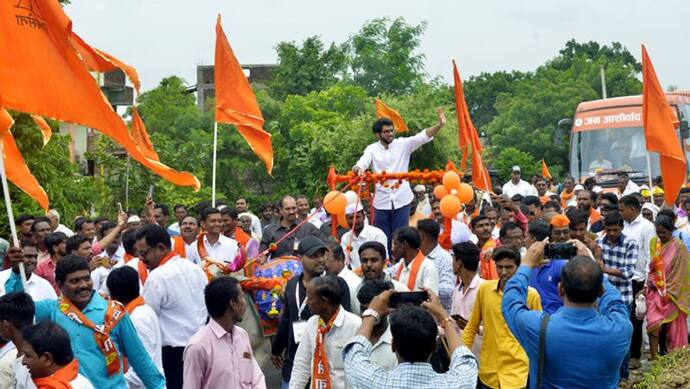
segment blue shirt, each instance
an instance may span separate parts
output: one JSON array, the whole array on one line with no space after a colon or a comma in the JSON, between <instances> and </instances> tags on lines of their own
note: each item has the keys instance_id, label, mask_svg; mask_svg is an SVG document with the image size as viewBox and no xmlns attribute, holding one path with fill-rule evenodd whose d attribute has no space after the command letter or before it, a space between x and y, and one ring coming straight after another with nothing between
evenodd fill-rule
<instances>
[{"instance_id":1,"label":"blue shirt","mask_svg":"<svg viewBox=\"0 0 690 389\"><path fill-rule=\"evenodd\" d=\"M629 313L617 290L604 278L604 293L599 302L599 309L563 307L551 315L546 332L545 353L542 388L617 388L619 380L619 368L629 348L632 331L632 325L628 317ZM540 322L543 312L530 311L526 304L528 281L532 269L526 266L521 266L516 273L506 284L502 302L502 311L506 322L511 331L528 354L530 361L530 388L536 388L539 351Z\"/></svg>"},{"instance_id":2,"label":"blue shirt","mask_svg":"<svg viewBox=\"0 0 690 389\"><path fill-rule=\"evenodd\" d=\"M562 270L569 261L558 259L549 261L540 267L532 271L529 277L529 285L536 289L541 299L542 307L543 311L552 314L558 310L563 304L558 291L558 286Z\"/></svg>"},{"instance_id":3,"label":"blue shirt","mask_svg":"<svg viewBox=\"0 0 690 389\"><path fill-rule=\"evenodd\" d=\"M127 387L122 370L122 357L125 356L147 388L159 389L165 387L165 379L155 366L140 340L128 314L123 317L113 329L110 335L120 356L121 372L108 377L106 369L105 358L95 341L94 332L90 329L70 319L60 311L57 300L44 300L36 302L36 322L43 320L51 320L59 325L68 332L72 349L75 357L79 360L79 372L87 378L95 388L122 388ZM96 325L104 324L107 302L95 292L89 303L81 312Z\"/></svg>"}]
</instances>

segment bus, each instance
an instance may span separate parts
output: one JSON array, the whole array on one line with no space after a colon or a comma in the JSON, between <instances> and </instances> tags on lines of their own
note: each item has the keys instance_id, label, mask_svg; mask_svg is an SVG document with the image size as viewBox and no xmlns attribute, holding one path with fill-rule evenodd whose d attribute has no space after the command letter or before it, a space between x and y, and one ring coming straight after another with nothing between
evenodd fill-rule
<instances>
[{"instance_id":1,"label":"bus","mask_svg":"<svg viewBox=\"0 0 690 389\"><path fill-rule=\"evenodd\" d=\"M642 95L637 95L582 102L578 105L573 119L564 119L559 122L559 129L570 126L570 175L580 182L590 177L594 177L597 184L603 188L611 188L616 186L618 182L617 173L626 172L632 180L639 184L649 184L649 178L642 115ZM668 101L680 123L676 131L686 155L686 161L690 156L690 141L688 137L688 122L690 118L690 91L666 93ZM658 153L649 153L652 179L660 175L659 158Z\"/></svg>"}]
</instances>

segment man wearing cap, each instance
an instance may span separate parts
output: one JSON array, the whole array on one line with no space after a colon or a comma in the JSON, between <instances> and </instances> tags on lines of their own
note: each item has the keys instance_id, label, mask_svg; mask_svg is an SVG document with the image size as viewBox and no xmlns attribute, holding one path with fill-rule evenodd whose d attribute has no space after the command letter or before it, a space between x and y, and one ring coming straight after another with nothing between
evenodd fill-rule
<instances>
[{"instance_id":1,"label":"man wearing cap","mask_svg":"<svg viewBox=\"0 0 690 389\"><path fill-rule=\"evenodd\" d=\"M284 289L284 302L279 327L272 343L271 358L275 367L282 370L282 388L288 388L292 371L293 363L298 346L306 332L306 322L312 316L306 296L306 288L312 280L325 274L327 254L327 248L321 239L314 236L307 236L298 244L298 253L301 259L303 270L301 274L290 279ZM340 305L347 310L351 311L350 295L347 282L340 277L336 277L342 293Z\"/></svg>"},{"instance_id":2,"label":"man wearing cap","mask_svg":"<svg viewBox=\"0 0 690 389\"><path fill-rule=\"evenodd\" d=\"M417 212L427 215L431 213L431 206L429 201L429 197L427 193L426 186L419 184L414 187L414 192L416 196L418 202L417 207Z\"/></svg>"},{"instance_id":3,"label":"man wearing cap","mask_svg":"<svg viewBox=\"0 0 690 389\"><path fill-rule=\"evenodd\" d=\"M395 139L395 129L392 121L387 118L380 118L373 124L372 129L378 141L369 145L352 169L355 174L363 174L370 166L374 173L408 173L410 157L413 152L423 145L431 141L446 123L446 118L444 113L440 108L437 112L438 116L438 124L424 130L413 136ZM374 222L386 235L388 239L388 247L390 251L392 233L398 229L409 224L409 206L414 196L412 192L408 181L389 180L384 184L376 183L374 198L375 218Z\"/></svg>"},{"instance_id":4,"label":"man wearing cap","mask_svg":"<svg viewBox=\"0 0 690 389\"><path fill-rule=\"evenodd\" d=\"M517 194L519 194L523 197L530 196L537 196L537 190L531 185L527 182L521 179L521 167L516 165L512 167L511 180L505 183L502 189L503 194L504 194L511 198Z\"/></svg>"},{"instance_id":5,"label":"man wearing cap","mask_svg":"<svg viewBox=\"0 0 690 389\"><path fill-rule=\"evenodd\" d=\"M359 248L364 242L375 241L382 243L386 247L388 240L386 234L380 229L364 222L365 218L365 214L361 204L356 204L351 204L346 207L346 218L348 225L352 226L354 222L354 229L347 232L343 235L340 241L342 247L345 253L346 257L349 257L349 262L352 269L360 268Z\"/></svg>"}]
</instances>

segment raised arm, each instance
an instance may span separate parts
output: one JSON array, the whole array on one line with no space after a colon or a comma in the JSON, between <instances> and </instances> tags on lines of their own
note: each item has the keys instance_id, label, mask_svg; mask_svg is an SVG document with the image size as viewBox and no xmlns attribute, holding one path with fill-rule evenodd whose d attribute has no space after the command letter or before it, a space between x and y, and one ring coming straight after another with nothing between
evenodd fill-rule
<instances>
[{"instance_id":1,"label":"raised arm","mask_svg":"<svg viewBox=\"0 0 690 389\"><path fill-rule=\"evenodd\" d=\"M426 129L425 131L428 137L432 138L436 136L439 131L444 127L446 123L446 119L445 114L441 108L440 107L437 111L438 119L438 123L435 125L431 127Z\"/></svg>"}]
</instances>

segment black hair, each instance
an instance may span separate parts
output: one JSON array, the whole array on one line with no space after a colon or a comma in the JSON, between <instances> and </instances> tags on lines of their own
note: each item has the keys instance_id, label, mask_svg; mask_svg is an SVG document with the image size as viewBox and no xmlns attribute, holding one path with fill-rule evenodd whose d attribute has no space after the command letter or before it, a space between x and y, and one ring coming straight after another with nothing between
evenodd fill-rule
<instances>
[{"instance_id":1,"label":"black hair","mask_svg":"<svg viewBox=\"0 0 690 389\"><path fill-rule=\"evenodd\" d=\"M407 243L407 245L414 249L419 249L421 243L421 239L418 231L411 227L402 227L395 231L394 236L394 240L398 242L402 242Z\"/></svg>"},{"instance_id":2,"label":"black hair","mask_svg":"<svg viewBox=\"0 0 690 389\"><path fill-rule=\"evenodd\" d=\"M116 227L117 227L117 224L113 222L105 220L107 221L101 226L100 231L101 236L105 236L107 231Z\"/></svg>"},{"instance_id":3,"label":"black hair","mask_svg":"<svg viewBox=\"0 0 690 389\"><path fill-rule=\"evenodd\" d=\"M629 175L625 172L619 172L616 176L620 178L623 177L627 179L629 179Z\"/></svg>"},{"instance_id":4,"label":"black hair","mask_svg":"<svg viewBox=\"0 0 690 389\"><path fill-rule=\"evenodd\" d=\"M216 208L212 207L205 207L200 213L200 219L202 222L206 221L209 216L213 214L218 214L222 213Z\"/></svg>"},{"instance_id":5,"label":"black hair","mask_svg":"<svg viewBox=\"0 0 690 389\"><path fill-rule=\"evenodd\" d=\"M601 200L607 199L605 200L609 201L612 204L616 205L618 204L618 200L617 196L613 193L607 192L603 193L602 192L599 196Z\"/></svg>"},{"instance_id":6,"label":"black hair","mask_svg":"<svg viewBox=\"0 0 690 389\"><path fill-rule=\"evenodd\" d=\"M55 271L55 277L56 281L62 283L66 281L68 275L75 272L79 271L86 270L90 272L90 268L87 259L81 256L70 254L68 254L57 263Z\"/></svg>"},{"instance_id":7,"label":"black hair","mask_svg":"<svg viewBox=\"0 0 690 389\"><path fill-rule=\"evenodd\" d=\"M23 214L22 214L15 219L15 225L19 226L20 225L29 220L35 220L35 218L33 215Z\"/></svg>"},{"instance_id":8,"label":"black hair","mask_svg":"<svg viewBox=\"0 0 690 389\"><path fill-rule=\"evenodd\" d=\"M185 209L186 212L187 208L185 205L179 204L175 204L173 208L173 209L175 213L178 209L182 208Z\"/></svg>"},{"instance_id":9,"label":"black hair","mask_svg":"<svg viewBox=\"0 0 690 389\"><path fill-rule=\"evenodd\" d=\"M77 234L76 234L66 239L66 253L69 254L79 249L79 248L84 242L88 242L90 240L85 237L81 235Z\"/></svg>"},{"instance_id":10,"label":"black hair","mask_svg":"<svg viewBox=\"0 0 690 389\"><path fill-rule=\"evenodd\" d=\"M508 231L513 231L511 230L520 229L522 232L522 228L516 223L511 221L507 221L501 228L499 234L500 238L502 239L506 236Z\"/></svg>"},{"instance_id":11,"label":"black hair","mask_svg":"<svg viewBox=\"0 0 690 389\"><path fill-rule=\"evenodd\" d=\"M542 241L547 238L550 234L550 226L544 219L538 219L533 221L528 224L528 230L529 234L533 237L535 241Z\"/></svg>"},{"instance_id":12,"label":"black hair","mask_svg":"<svg viewBox=\"0 0 690 389\"><path fill-rule=\"evenodd\" d=\"M485 220L489 220L485 213L480 213L479 215L471 219L470 224L471 228L474 230L476 226L480 221Z\"/></svg>"},{"instance_id":13,"label":"black hair","mask_svg":"<svg viewBox=\"0 0 690 389\"><path fill-rule=\"evenodd\" d=\"M671 231L672 231L676 230L673 218L666 214L662 214L661 211L657 214L657 216L655 220L655 226L659 226Z\"/></svg>"},{"instance_id":14,"label":"black hair","mask_svg":"<svg viewBox=\"0 0 690 389\"><path fill-rule=\"evenodd\" d=\"M32 232L35 232L35 226L38 224L36 223L43 222L48 223L49 227L50 225L50 219L44 216L40 216L42 217L35 218L32 224L31 229Z\"/></svg>"},{"instance_id":15,"label":"black hair","mask_svg":"<svg viewBox=\"0 0 690 389\"><path fill-rule=\"evenodd\" d=\"M340 244L333 238L329 237L324 243L334 259L338 261L343 262L345 258L344 252Z\"/></svg>"},{"instance_id":16,"label":"black hair","mask_svg":"<svg viewBox=\"0 0 690 389\"><path fill-rule=\"evenodd\" d=\"M262 214L263 212L263 211L267 209L271 209L271 211L274 207L274 204L270 203L266 203L261 206L259 210Z\"/></svg>"},{"instance_id":17,"label":"black hair","mask_svg":"<svg viewBox=\"0 0 690 389\"><path fill-rule=\"evenodd\" d=\"M518 252L510 248L502 246L495 250L493 254L493 258L494 262L497 262L504 259L510 259L514 261L517 267L521 262L520 256Z\"/></svg>"},{"instance_id":18,"label":"black hair","mask_svg":"<svg viewBox=\"0 0 690 389\"><path fill-rule=\"evenodd\" d=\"M360 246L358 250L358 254L361 256L363 251L369 249L371 249L377 251L380 255L383 261L387 260L386 259L387 254L386 247L381 243L377 241L369 241L364 243Z\"/></svg>"},{"instance_id":19,"label":"black hair","mask_svg":"<svg viewBox=\"0 0 690 389\"><path fill-rule=\"evenodd\" d=\"M123 266L113 269L107 276L106 284L111 296L111 297L125 305L132 301L140 295L139 286L139 276L137 270L130 266Z\"/></svg>"},{"instance_id":20,"label":"black hair","mask_svg":"<svg viewBox=\"0 0 690 389\"><path fill-rule=\"evenodd\" d=\"M390 316L390 328L396 351L405 362L426 362L436 347L436 339L438 335L438 330L436 322L429 312L420 307L412 305L402 305L399 309L395 310Z\"/></svg>"},{"instance_id":21,"label":"black hair","mask_svg":"<svg viewBox=\"0 0 690 389\"><path fill-rule=\"evenodd\" d=\"M236 219L238 218L238 212L236 208L229 207L225 207L220 211L221 215L227 215L231 217L229 218Z\"/></svg>"},{"instance_id":22,"label":"black hair","mask_svg":"<svg viewBox=\"0 0 690 389\"><path fill-rule=\"evenodd\" d=\"M555 211L560 213L561 209L561 206L559 202L552 200L550 200L545 203L542 208L544 209L549 208L553 208Z\"/></svg>"},{"instance_id":23,"label":"black hair","mask_svg":"<svg viewBox=\"0 0 690 389\"><path fill-rule=\"evenodd\" d=\"M394 123L388 118L383 117L385 118L380 118L375 121L372 126L372 130L374 134L378 134L382 132L384 126L394 126Z\"/></svg>"},{"instance_id":24,"label":"black hair","mask_svg":"<svg viewBox=\"0 0 690 389\"><path fill-rule=\"evenodd\" d=\"M519 194L516 194L510 198L514 202L518 203L522 201L524 197L525 196L523 196Z\"/></svg>"},{"instance_id":25,"label":"black hair","mask_svg":"<svg viewBox=\"0 0 690 389\"><path fill-rule=\"evenodd\" d=\"M603 273L597 263L590 258L585 256L577 256L568 261L561 273L561 283L569 300L575 303L593 303L599 295L603 280Z\"/></svg>"},{"instance_id":26,"label":"black hair","mask_svg":"<svg viewBox=\"0 0 690 389\"><path fill-rule=\"evenodd\" d=\"M205 303L209 316L213 318L217 318L224 315L231 300L237 300L243 297L239 292L238 287L239 283L237 279L229 276L223 276L214 279L207 284L204 290L204 295Z\"/></svg>"},{"instance_id":27,"label":"black hair","mask_svg":"<svg viewBox=\"0 0 690 389\"><path fill-rule=\"evenodd\" d=\"M55 232L46 235L44 239L44 243L50 255L54 255L55 253L53 246L58 245L67 240L66 234L62 232Z\"/></svg>"},{"instance_id":28,"label":"black hair","mask_svg":"<svg viewBox=\"0 0 690 389\"><path fill-rule=\"evenodd\" d=\"M417 229L420 234L424 234L428 236L433 240L436 241L440 233L440 227L439 223L432 219L422 219L417 222Z\"/></svg>"},{"instance_id":29,"label":"black hair","mask_svg":"<svg viewBox=\"0 0 690 389\"><path fill-rule=\"evenodd\" d=\"M36 242L30 239L21 239L19 243L21 248L32 247L38 249Z\"/></svg>"},{"instance_id":30,"label":"black hair","mask_svg":"<svg viewBox=\"0 0 690 389\"><path fill-rule=\"evenodd\" d=\"M23 329L32 325L33 323L35 312L35 305L30 295L24 292L17 292L13 293L8 293L0 297L0 320L5 320L9 322L18 329Z\"/></svg>"},{"instance_id":31,"label":"black hair","mask_svg":"<svg viewBox=\"0 0 690 389\"><path fill-rule=\"evenodd\" d=\"M496 208L489 206L485 206L481 211L479 215L485 215L489 212L494 212L498 213L498 211Z\"/></svg>"},{"instance_id":32,"label":"black hair","mask_svg":"<svg viewBox=\"0 0 690 389\"><path fill-rule=\"evenodd\" d=\"M162 214L165 216L169 216L169 208L166 204L162 203L157 203L159 204L155 204L154 209L160 209Z\"/></svg>"},{"instance_id":33,"label":"black hair","mask_svg":"<svg viewBox=\"0 0 690 389\"><path fill-rule=\"evenodd\" d=\"M531 196L526 196L521 200L522 204L529 206L529 205L533 205L538 208L541 208L541 203L538 197L537 196L533 196L529 195Z\"/></svg>"},{"instance_id":34,"label":"black hair","mask_svg":"<svg viewBox=\"0 0 690 389\"><path fill-rule=\"evenodd\" d=\"M607 213L605 218L603 222L604 226L610 226L617 225L623 227L624 225L624 220L620 213L616 211L612 211Z\"/></svg>"},{"instance_id":35,"label":"black hair","mask_svg":"<svg viewBox=\"0 0 690 389\"><path fill-rule=\"evenodd\" d=\"M464 267L471 271L477 271L479 265L480 259L480 249L477 245L470 241L463 242L453 245L452 249L455 261L461 261Z\"/></svg>"},{"instance_id":36,"label":"black hair","mask_svg":"<svg viewBox=\"0 0 690 389\"><path fill-rule=\"evenodd\" d=\"M52 356L54 363L59 366L63 366L68 365L72 361L74 357L70 342L70 336L64 329L54 322L47 320L43 320L32 326L25 328L22 332L23 340L29 344L38 356L48 353Z\"/></svg>"},{"instance_id":37,"label":"black hair","mask_svg":"<svg viewBox=\"0 0 690 389\"><path fill-rule=\"evenodd\" d=\"M330 303L336 305L340 304L341 296L343 292L341 287L338 281L336 276L330 275L325 275L318 277L314 278L311 282L313 286L315 291L319 297L323 297L327 299Z\"/></svg>"},{"instance_id":38,"label":"black hair","mask_svg":"<svg viewBox=\"0 0 690 389\"><path fill-rule=\"evenodd\" d=\"M134 255L136 251L135 244L136 246L137 235L138 229L129 229L123 233L121 237L121 241L125 252L131 255Z\"/></svg>"},{"instance_id":39,"label":"black hair","mask_svg":"<svg viewBox=\"0 0 690 389\"><path fill-rule=\"evenodd\" d=\"M690 193L690 187L682 187L681 186L679 194L680 193L684 193L682 194L689 193Z\"/></svg>"},{"instance_id":40,"label":"black hair","mask_svg":"<svg viewBox=\"0 0 690 389\"><path fill-rule=\"evenodd\" d=\"M385 281L381 279L365 279L361 284L357 293L357 298L361 306L362 305L368 305L374 298L384 291L394 289L394 286L391 281Z\"/></svg>"},{"instance_id":41,"label":"black hair","mask_svg":"<svg viewBox=\"0 0 690 389\"><path fill-rule=\"evenodd\" d=\"M641 209L641 205L638 198L635 196L631 194L624 196L620 198L619 203L627 207L630 207L634 209L639 211Z\"/></svg>"},{"instance_id":42,"label":"black hair","mask_svg":"<svg viewBox=\"0 0 690 389\"><path fill-rule=\"evenodd\" d=\"M570 230L574 230L576 226L583 223L586 225L588 222L589 217L588 213L578 208L573 208L566 213L566 215L570 221Z\"/></svg>"},{"instance_id":43,"label":"black hair","mask_svg":"<svg viewBox=\"0 0 690 389\"><path fill-rule=\"evenodd\" d=\"M83 228L85 224L94 223L94 222L92 219L84 217L80 217L75 220L75 228L77 231L81 231Z\"/></svg>"},{"instance_id":44,"label":"black hair","mask_svg":"<svg viewBox=\"0 0 690 389\"><path fill-rule=\"evenodd\" d=\"M161 244L168 249L172 248L171 247L171 239L169 234L166 229L156 224L148 224L137 231L136 237L136 241L144 239L149 247L153 247Z\"/></svg>"},{"instance_id":45,"label":"black hair","mask_svg":"<svg viewBox=\"0 0 690 389\"><path fill-rule=\"evenodd\" d=\"M93 219L93 220L95 224L97 224L101 223L105 221L109 221L109 219L105 216L98 216Z\"/></svg>"}]
</instances>

